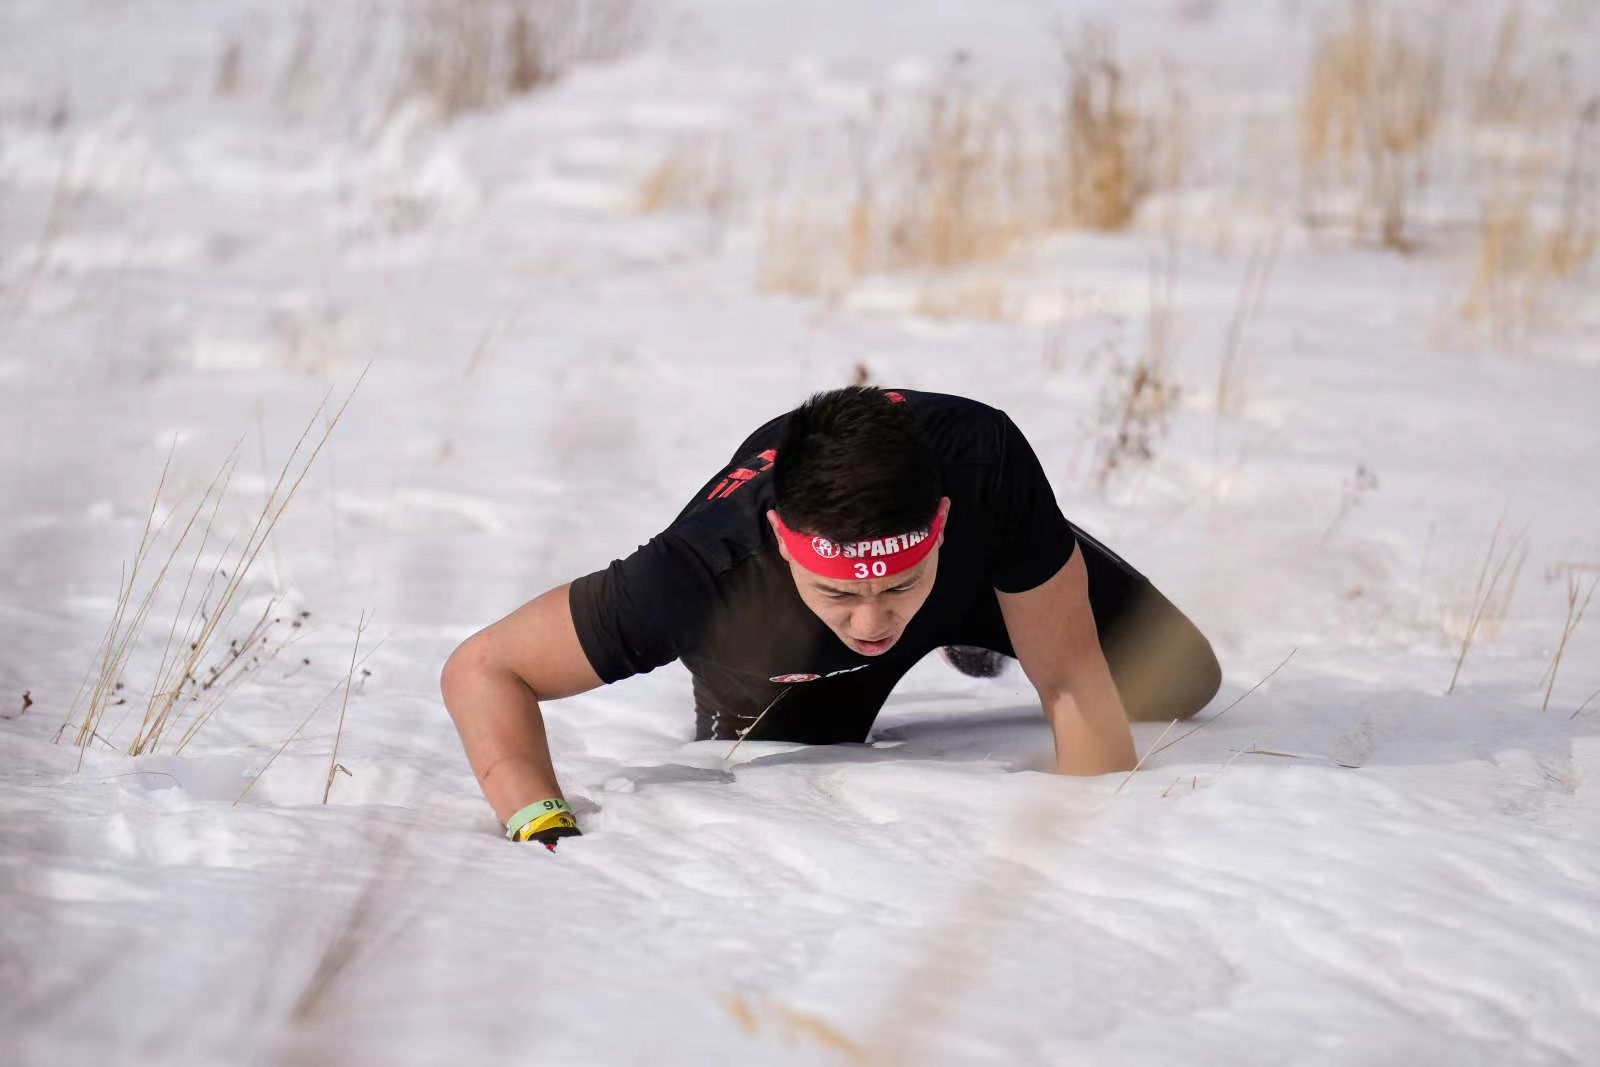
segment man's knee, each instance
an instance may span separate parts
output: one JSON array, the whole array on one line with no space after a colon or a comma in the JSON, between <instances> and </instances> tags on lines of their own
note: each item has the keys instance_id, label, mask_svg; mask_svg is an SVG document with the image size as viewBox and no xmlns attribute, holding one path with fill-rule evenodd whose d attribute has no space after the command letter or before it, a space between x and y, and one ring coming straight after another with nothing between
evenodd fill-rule
<instances>
[{"instance_id":1,"label":"man's knee","mask_svg":"<svg viewBox=\"0 0 1600 1067\"><path fill-rule=\"evenodd\" d=\"M1192 717L1210 703L1221 686L1221 669L1209 642L1192 622L1152 588L1137 609L1119 626L1106 643L1107 658L1130 721L1167 721Z\"/></svg>"},{"instance_id":2,"label":"man's knee","mask_svg":"<svg viewBox=\"0 0 1600 1067\"><path fill-rule=\"evenodd\" d=\"M1184 719L1190 718L1208 705L1219 691L1222 679L1221 668L1207 639L1191 623L1192 639L1183 655L1183 664L1174 682L1173 713L1165 717Z\"/></svg>"}]
</instances>

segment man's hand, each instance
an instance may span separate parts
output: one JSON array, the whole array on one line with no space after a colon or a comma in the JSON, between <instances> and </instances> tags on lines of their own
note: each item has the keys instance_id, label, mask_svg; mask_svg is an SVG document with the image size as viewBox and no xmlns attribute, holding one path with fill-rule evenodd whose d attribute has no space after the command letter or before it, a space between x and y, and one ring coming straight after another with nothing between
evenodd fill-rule
<instances>
[{"instance_id":1,"label":"man's hand","mask_svg":"<svg viewBox=\"0 0 1600 1067\"><path fill-rule=\"evenodd\" d=\"M1038 692L1043 712L1051 724L1056 744L1058 774L1091 775L1131 770L1136 764L1135 749L1123 706L1101 649L1088 596L1087 575L1080 548L1075 548L1069 560L1054 576L1032 590L1021 593L997 593L1007 631L1025 673Z\"/></svg>"}]
</instances>

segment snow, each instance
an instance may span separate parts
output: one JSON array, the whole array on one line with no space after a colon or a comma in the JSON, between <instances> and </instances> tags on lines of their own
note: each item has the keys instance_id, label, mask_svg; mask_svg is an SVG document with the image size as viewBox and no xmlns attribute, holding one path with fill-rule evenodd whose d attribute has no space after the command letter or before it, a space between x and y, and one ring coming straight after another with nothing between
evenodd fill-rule
<instances>
[{"instance_id":1,"label":"snow","mask_svg":"<svg viewBox=\"0 0 1600 1067\"><path fill-rule=\"evenodd\" d=\"M1303 226L1294 211L1292 104L1313 30L1342 8L1322 3L787 5L688 0L655 11L641 44L616 61L581 65L547 89L445 122L419 106L375 107L372 77L341 80L354 32L333 15L304 87L279 86L300 15L283 4L103 3L6 4L0 33L0 637L0 1062L49 1063L1589 1063L1600 1042L1600 698L1600 620L1579 625L1541 711L1572 574L1587 584L1600 566L1599 315L1592 272L1554 295L1546 327L1515 355L1479 343L1454 312L1472 277L1472 199L1443 179L1428 201L1441 235L1406 257ZM755 424L857 373L886 384L967 394L1007 409L1036 444L1067 514L1149 574L1210 635L1226 672L1222 694L1194 724L1137 726L1137 774L1076 781L1045 774L1051 739L1021 674L971 681L931 658L906 677L866 746L692 743L687 676L678 665L546 708L558 770L585 832L552 854L502 840L436 693L439 666L464 636L554 584L603 565L654 533ZM1041 235L994 265L873 275L824 298L760 289L762 193L841 181L842 131L884 93L903 102L937 80L951 48L969 50L975 79L1051 100L1055 28L1099 12L1134 63L1171 61L1208 117L1189 186L1154 200L1127 233ZM170 449L161 514L185 515L232 449L238 464L200 573L249 528L318 400L340 401L370 371L259 558L222 644L273 604L272 657L233 691L184 750L126 756L178 594L161 599L105 723L115 745L54 743L112 613ZM1180 214L1172 349L1181 402L1152 460L1097 486L1106 399L1142 343L1166 209ZM688 137L724 146L741 196L726 210L636 210L648 171ZM1218 363L1253 241L1282 224L1280 260L1245 337L1241 413L1215 416ZM1527 536L1512 595L1452 679L1483 558L1502 516L1501 543ZM1584 4L1526 4L1531 35L1568 51L1575 95L1595 82L1600 22ZM920 316L927 294L1000 287L1000 317ZM227 40L247 42L236 95L212 92ZM1245 125L1267 129L1276 164L1238 158ZM1483 3L1454 25L1480 48L1500 9ZM321 803L342 705L346 711L329 803Z\"/></svg>"}]
</instances>

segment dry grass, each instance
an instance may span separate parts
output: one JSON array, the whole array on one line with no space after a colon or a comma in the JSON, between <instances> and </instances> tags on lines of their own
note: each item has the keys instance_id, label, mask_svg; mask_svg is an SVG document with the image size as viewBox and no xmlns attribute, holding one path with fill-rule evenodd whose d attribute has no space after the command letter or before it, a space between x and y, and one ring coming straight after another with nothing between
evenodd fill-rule
<instances>
[{"instance_id":1,"label":"dry grass","mask_svg":"<svg viewBox=\"0 0 1600 1067\"><path fill-rule=\"evenodd\" d=\"M760 284L769 289L835 298L869 272L942 271L1002 259L1030 237L1065 227L1117 231L1130 226L1150 192L1176 186L1185 160L1186 107L1176 91L1152 94L1119 63L1105 31L1090 26L1062 48L1063 72L1059 105L1042 127L1022 121L1023 110L1007 95L976 84L964 58L953 58L934 87L909 110L881 105L848 133L852 180L834 183L814 173L820 165L808 157L803 193L783 192L772 198L764 217ZM651 174L640 194L642 202L671 204L693 196L704 166L669 155ZM933 315L999 316L993 300L950 304L936 295L919 302L919 309ZM830 184L846 192L830 196Z\"/></svg>"},{"instance_id":2,"label":"dry grass","mask_svg":"<svg viewBox=\"0 0 1600 1067\"><path fill-rule=\"evenodd\" d=\"M862 1064L873 1062L860 1047L818 1016L792 1008L775 1001L761 1001L754 1004L744 995L735 993L723 997L725 1006L747 1037L759 1037L763 1028L762 1015L769 1016L785 1045L792 1045L798 1039L841 1054L851 1063Z\"/></svg>"},{"instance_id":3,"label":"dry grass","mask_svg":"<svg viewBox=\"0 0 1600 1067\"><path fill-rule=\"evenodd\" d=\"M1561 171L1559 206L1555 227L1545 242L1546 258L1550 270L1563 279L1575 277L1600 250L1600 96L1590 98L1572 117L1567 145L1567 156Z\"/></svg>"},{"instance_id":4,"label":"dry grass","mask_svg":"<svg viewBox=\"0 0 1600 1067\"><path fill-rule=\"evenodd\" d=\"M1002 101L983 98L957 62L941 88L930 98L922 128L912 147L910 176L900 196L884 208L883 230L874 234L871 196L857 197L847 229L853 240L869 245L865 257L888 269L941 268L999 258L1011 249L1023 226L1023 209L1017 194L1015 140L1008 108Z\"/></svg>"},{"instance_id":5,"label":"dry grass","mask_svg":"<svg viewBox=\"0 0 1600 1067\"><path fill-rule=\"evenodd\" d=\"M1283 225L1276 225L1252 247L1225 339L1218 377L1216 400L1216 412L1219 417L1236 416L1241 413L1244 405L1245 354L1244 341L1247 325L1260 316L1266 290L1277 262L1283 234Z\"/></svg>"},{"instance_id":6,"label":"dry grass","mask_svg":"<svg viewBox=\"0 0 1600 1067\"><path fill-rule=\"evenodd\" d=\"M677 144L646 172L637 191L637 209L646 214L678 210L699 211L719 218L727 215L736 201L737 189L729 149L720 140L692 139Z\"/></svg>"},{"instance_id":7,"label":"dry grass","mask_svg":"<svg viewBox=\"0 0 1600 1067\"><path fill-rule=\"evenodd\" d=\"M243 58L243 45L237 37L230 37L226 41L218 58L213 77L212 92L218 96L228 97L237 95L241 86Z\"/></svg>"},{"instance_id":8,"label":"dry grass","mask_svg":"<svg viewBox=\"0 0 1600 1067\"><path fill-rule=\"evenodd\" d=\"M1300 646L1295 646L1276 666L1246 691L1212 716L1198 723L1171 741L1164 744L1157 742L1145 758L1156 755L1179 743L1213 723L1257 691L1285 667L1298 651ZM1167 731L1163 731L1162 737L1172 729L1170 725Z\"/></svg>"},{"instance_id":9,"label":"dry grass","mask_svg":"<svg viewBox=\"0 0 1600 1067\"><path fill-rule=\"evenodd\" d=\"M1508 354L1526 354L1534 337L1561 317L1565 296L1575 302L1587 295L1577 282L1600 247L1600 97L1581 98L1562 59L1528 43L1558 37L1558 26L1537 26L1529 34L1520 4L1512 4L1503 15L1486 68L1472 83L1473 152L1480 170L1487 175L1479 195L1473 278L1459 309L1463 318L1478 328L1491 348Z\"/></svg>"},{"instance_id":10,"label":"dry grass","mask_svg":"<svg viewBox=\"0 0 1600 1067\"><path fill-rule=\"evenodd\" d=\"M970 319L999 322L1008 320L1013 315L1013 306L1004 286L998 279L981 277L950 282L935 281L918 292L913 308L919 315L934 319Z\"/></svg>"},{"instance_id":11,"label":"dry grass","mask_svg":"<svg viewBox=\"0 0 1600 1067\"><path fill-rule=\"evenodd\" d=\"M203 679L187 677L188 697L195 708L174 750L179 755L220 709L248 675L267 666L298 640L301 632L298 621L274 641L270 639L269 629L283 621L272 614L277 605L275 598L268 603L254 625L243 639L233 638L219 661L206 669Z\"/></svg>"},{"instance_id":12,"label":"dry grass","mask_svg":"<svg viewBox=\"0 0 1600 1067\"><path fill-rule=\"evenodd\" d=\"M807 198L798 198L788 203L769 205L763 220L757 283L763 290L835 299L859 277L860 271L853 266L853 256L840 251L849 247L847 226L841 226L829 207Z\"/></svg>"},{"instance_id":13,"label":"dry grass","mask_svg":"<svg viewBox=\"0 0 1600 1067\"><path fill-rule=\"evenodd\" d=\"M615 58L634 42L640 25L635 7L629 0L415 0L405 8L405 63L396 96L427 99L446 117L487 108L553 83L576 63Z\"/></svg>"},{"instance_id":14,"label":"dry grass","mask_svg":"<svg viewBox=\"0 0 1600 1067\"><path fill-rule=\"evenodd\" d=\"M404 854L404 842L399 831L389 830L371 843L370 852L354 866L369 871L354 898L327 917L323 927L326 939L287 1012L287 1020L294 1028L311 1028L349 1008L386 942L415 919L410 902L403 901L404 886L398 858ZM292 1062L325 1062L319 1057L295 1057ZM319 889L318 901L325 899L325 891Z\"/></svg>"},{"instance_id":15,"label":"dry grass","mask_svg":"<svg viewBox=\"0 0 1600 1067\"><path fill-rule=\"evenodd\" d=\"M902 139L884 152L880 113L848 132L855 177L847 198L815 193L816 176L806 174L807 193L786 193L770 202L765 214L759 280L764 289L836 297L867 272L949 268L999 258L1011 250L1026 226L1028 210L1019 137L1008 101L979 91L959 58L949 63L939 84L916 109Z\"/></svg>"},{"instance_id":16,"label":"dry grass","mask_svg":"<svg viewBox=\"0 0 1600 1067\"><path fill-rule=\"evenodd\" d=\"M1561 637L1546 673L1548 680L1541 710L1547 710L1564 653L1600 583L1600 573L1590 583L1587 593L1580 598L1581 584L1576 575L1568 574L1567 579L1567 615L1562 630Z\"/></svg>"},{"instance_id":17,"label":"dry grass","mask_svg":"<svg viewBox=\"0 0 1600 1067\"><path fill-rule=\"evenodd\" d=\"M1118 60L1106 29L1090 24L1062 48L1063 70L1062 99L1058 117L1056 156L1051 162L1052 203L1048 221L1055 226L1117 231L1128 227L1145 197L1156 188L1177 186L1186 157L1185 110L1181 95L1169 90L1159 108L1141 109L1132 104L1129 76Z\"/></svg>"},{"instance_id":18,"label":"dry grass","mask_svg":"<svg viewBox=\"0 0 1600 1067\"><path fill-rule=\"evenodd\" d=\"M328 689L268 759L261 769L249 781L232 803L236 806L246 797L289 746L294 741L303 737L306 726L332 699L342 688L347 690L346 703L348 699L348 681L341 681ZM360 670L363 683L370 672L363 666L383 644L380 640L379 645L373 648L354 665ZM357 693L362 689L359 683L356 688Z\"/></svg>"},{"instance_id":19,"label":"dry grass","mask_svg":"<svg viewBox=\"0 0 1600 1067\"><path fill-rule=\"evenodd\" d=\"M210 718L246 672L259 665L275 601L270 601L243 638L234 638L209 670L203 666L225 629L233 623L255 561L365 378L365 371L302 461L300 455L329 399L325 396L294 447L240 547L230 542L212 557L206 553L237 460L236 446L196 502L185 511L173 511L155 521L170 470L170 455L154 494L131 566L126 567L111 621L58 734L58 742L77 718L73 743L83 750L96 740L111 746L100 727L110 707L126 704L123 677L141 635L176 564L186 572L147 694L144 712L127 749L131 756L156 751L164 736L181 718L180 699L195 712L179 743L181 749ZM173 515L187 515L157 566L154 561ZM134 595L144 575L150 575L141 595ZM186 570L179 562L185 553L191 554ZM204 568L206 576L196 591L196 579Z\"/></svg>"},{"instance_id":20,"label":"dry grass","mask_svg":"<svg viewBox=\"0 0 1600 1067\"><path fill-rule=\"evenodd\" d=\"M1446 695L1454 691L1469 652L1478 638L1492 636L1498 623L1506 616L1526 554L1526 530L1502 543L1504 520L1503 516L1495 528L1478 574L1456 664Z\"/></svg>"},{"instance_id":21,"label":"dry grass","mask_svg":"<svg viewBox=\"0 0 1600 1067\"><path fill-rule=\"evenodd\" d=\"M384 119L403 103L421 101L442 119L497 106L556 82L577 64L614 59L638 41L643 24L640 7L631 0L403 0L374 6L304 5L271 76L271 90L279 107L296 116L355 116L358 126L375 117ZM245 72L272 62L259 59L247 31L238 30L223 39L211 78L212 92L221 97L240 97L247 81Z\"/></svg>"},{"instance_id":22,"label":"dry grass","mask_svg":"<svg viewBox=\"0 0 1600 1067\"><path fill-rule=\"evenodd\" d=\"M1325 546L1336 531L1360 504L1366 494L1376 490L1379 486L1377 475L1364 461L1359 461L1351 477L1345 480L1338 510L1322 536L1321 543Z\"/></svg>"},{"instance_id":23,"label":"dry grass","mask_svg":"<svg viewBox=\"0 0 1600 1067\"><path fill-rule=\"evenodd\" d=\"M339 745L342 739L342 732L354 678L361 639L366 627L366 617L364 613L358 622L342 701L327 773L322 799L324 806L328 802L337 772L342 770L348 775L348 771L337 762Z\"/></svg>"},{"instance_id":24,"label":"dry grass","mask_svg":"<svg viewBox=\"0 0 1600 1067\"><path fill-rule=\"evenodd\" d=\"M79 170L79 148L70 141L65 145L52 188L50 201L42 227L35 243L29 267L17 281L18 299L24 298L34 282L48 271L58 243L74 217L88 202L89 196L85 181Z\"/></svg>"},{"instance_id":25,"label":"dry grass","mask_svg":"<svg viewBox=\"0 0 1600 1067\"><path fill-rule=\"evenodd\" d=\"M1300 107L1303 199L1308 221L1319 221L1327 211L1321 203L1330 191L1355 194L1353 227L1389 248L1404 252L1413 248L1412 225L1418 198L1429 183L1431 159L1444 105L1444 66L1441 42L1406 27L1399 18L1379 18L1372 0L1355 0L1344 22L1327 30L1317 42Z\"/></svg>"},{"instance_id":26,"label":"dry grass","mask_svg":"<svg viewBox=\"0 0 1600 1067\"><path fill-rule=\"evenodd\" d=\"M1094 479L1103 494L1116 474L1127 468L1150 461L1179 403L1181 390L1172 373L1172 338L1174 322L1174 295L1178 258L1176 234L1170 231L1151 263L1145 345L1138 360L1114 376L1102 401L1102 424L1110 430L1101 447Z\"/></svg>"},{"instance_id":27,"label":"dry grass","mask_svg":"<svg viewBox=\"0 0 1600 1067\"><path fill-rule=\"evenodd\" d=\"M1585 710L1593 702L1600 697L1600 690L1596 690L1577 707L1570 715L1568 719L1574 719Z\"/></svg>"},{"instance_id":28,"label":"dry grass","mask_svg":"<svg viewBox=\"0 0 1600 1067\"><path fill-rule=\"evenodd\" d=\"M1484 197L1478 221L1476 267L1471 289L1460 308L1465 319L1482 327L1491 346L1508 354L1523 351L1542 304L1544 280L1533 213L1537 190L1525 181L1518 190L1510 191L1498 184Z\"/></svg>"},{"instance_id":29,"label":"dry grass","mask_svg":"<svg viewBox=\"0 0 1600 1067\"><path fill-rule=\"evenodd\" d=\"M1476 234L1476 263L1472 285L1460 308L1464 318L1482 328L1491 347L1511 355L1525 352L1533 335L1552 318L1552 302L1562 286L1581 275L1600 249L1600 99L1596 97L1571 115L1561 155L1499 156L1489 190L1483 195Z\"/></svg>"},{"instance_id":30,"label":"dry grass","mask_svg":"<svg viewBox=\"0 0 1600 1067\"><path fill-rule=\"evenodd\" d=\"M1472 87L1472 116L1475 122L1486 124L1518 121L1526 112L1536 88L1520 68L1523 33L1523 12L1520 3L1511 3L1503 13L1497 28L1488 66L1474 80Z\"/></svg>"}]
</instances>

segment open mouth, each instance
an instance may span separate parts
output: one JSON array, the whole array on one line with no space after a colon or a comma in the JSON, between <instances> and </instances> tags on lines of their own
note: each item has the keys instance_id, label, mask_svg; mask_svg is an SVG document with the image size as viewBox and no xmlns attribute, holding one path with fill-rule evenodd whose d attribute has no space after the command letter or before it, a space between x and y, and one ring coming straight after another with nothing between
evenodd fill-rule
<instances>
[{"instance_id":1,"label":"open mouth","mask_svg":"<svg viewBox=\"0 0 1600 1067\"><path fill-rule=\"evenodd\" d=\"M850 642L857 651L866 655L878 655L888 650L895 643L898 634L891 634L881 639L872 641L867 641L851 638Z\"/></svg>"}]
</instances>

